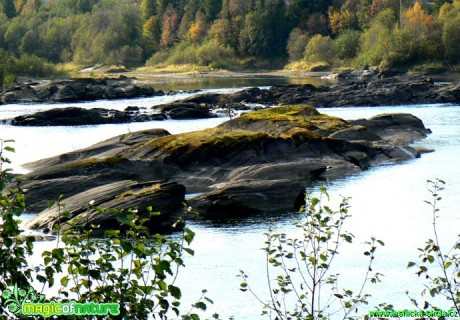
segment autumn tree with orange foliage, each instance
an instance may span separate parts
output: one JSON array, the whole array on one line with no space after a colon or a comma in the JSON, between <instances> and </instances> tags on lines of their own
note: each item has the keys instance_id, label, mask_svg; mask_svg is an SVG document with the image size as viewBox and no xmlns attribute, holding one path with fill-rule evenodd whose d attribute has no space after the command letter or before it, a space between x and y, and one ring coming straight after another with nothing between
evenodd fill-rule
<instances>
[{"instance_id":1,"label":"autumn tree with orange foliage","mask_svg":"<svg viewBox=\"0 0 460 320\"><path fill-rule=\"evenodd\" d=\"M429 14L422 8L421 4L417 1L412 7L407 10L403 18L403 26L398 35L400 36L400 41L401 51L406 55L405 59L415 62L422 60L428 60L437 56L441 55L442 49L441 43L439 40L441 37L441 28L433 16Z\"/></svg>"},{"instance_id":2,"label":"autumn tree with orange foliage","mask_svg":"<svg viewBox=\"0 0 460 320\"><path fill-rule=\"evenodd\" d=\"M177 39L177 35L179 24L180 17L178 13L174 7L170 4L169 4L164 15L163 20L162 27L161 42L160 40L161 47L171 47Z\"/></svg>"}]
</instances>

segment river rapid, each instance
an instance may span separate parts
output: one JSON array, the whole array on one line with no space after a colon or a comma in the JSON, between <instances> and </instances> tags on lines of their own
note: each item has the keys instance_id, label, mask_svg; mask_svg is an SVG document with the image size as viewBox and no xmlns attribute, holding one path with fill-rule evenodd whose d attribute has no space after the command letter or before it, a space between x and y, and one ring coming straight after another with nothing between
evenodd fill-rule
<instances>
[{"instance_id":1,"label":"river rapid","mask_svg":"<svg viewBox=\"0 0 460 320\"><path fill-rule=\"evenodd\" d=\"M318 182L327 187L334 206L340 202L341 196L351 197L351 216L344 228L355 235L354 244L341 247L333 272L341 274L341 286L357 291L366 270L366 260L363 254L365 242L372 236L384 241L386 245L378 249L373 269L384 274L381 283L366 287L372 295L369 306L363 306L357 314L365 314L380 302L392 303L396 309L414 309L405 293L407 289L415 298L423 288L423 282L414 274L415 270L406 269L407 262L418 258L417 248L423 246L426 239L433 237L430 207L423 202L429 199L426 180L440 178L446 181L446 186L440 206L438 230L442 243L447 247L453 244L460 230L460 121L460 107L453 105L417 105L392 107L360 107L320 109L321 112L347 119L366 118L382 113L397 112L409 112L420 118L433 132L428 138L417 143L423 147L435 149L433 153L425 154L420 158L393 165L382 166L338 180ZM262 249L265 238L264 234L272 223L276 232L285 232L294 237L298 233L292 225L295 213L282 212L278 214L262 215L222 222L190 222L189 227L196 232L196 239L192 245L196 255L186 259L186 268L180 271L178 283L184 293L183 304L193 303L205 288L215 304L209 307L208 316L216 312L224 319L259 319L262 307L254 297L239 290L240 279L236 277L240 269L248 273L251 286L263 300L268 298L265 257ZM178 133L212 127L226 120L225 117L205 120L183 121L166 121L98 126L64 127L15 127L0 124L0 139L15 139L16 154L11 157L16 172L26 172L20 165L28 162L81 148L119 134L151 128L164 128L172 133ZM55 107L75 106L123 109L130 105L142 107L163 103L191 95L184 93L179 95L140 99L56 105L35 104L27 105L0 105L0 119ZM227 92L239 89L229 85L225 88L216 84L216 88L205 89L212 92ZM37 246L43 249L48 244L42 243Z\"/></svg>"}]
</instances>

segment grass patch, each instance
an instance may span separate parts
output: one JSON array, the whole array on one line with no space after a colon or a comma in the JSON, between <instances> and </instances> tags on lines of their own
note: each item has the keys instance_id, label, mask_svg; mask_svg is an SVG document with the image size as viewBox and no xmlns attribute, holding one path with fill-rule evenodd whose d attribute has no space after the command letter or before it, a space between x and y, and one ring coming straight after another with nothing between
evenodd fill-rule
<instances>
[{"instance_id":1,"label":"grass patch","mask_svg":"<svg viewBox=\"0 0 460 320\"><path fill-rule=\"evenodd\" d=\"M94 166L103 165L113 166L118 164L125 160L127 160L126 159L120 156L112 156L114 157L98 158L90 158L79 160L74 161L69 164L69 167L74 168L90 167Z\"/></svg>"},{"instance_id":2,"label":"grass patch","mask_svg":"<svg viewBox=\"0 0 460 320\"><path fill-rule=\"evenodd\" d=\"M326 62L308 62L304 60L303 60L292 62L288 64L284 67L285 72L286 71L301 72L313 72L326 71L330 71L331 69L331 65Z\"/></svg>"},{"instance_id":3,"label":"grass patch","mask_svg":"<svg viewBox=\"0 0 460 320\"><path fill-rule=\"evenodd\" d=\"M416 65L410 69L410 71L415 72L419 72L425 74L435 74L442 73L448 71L450 69L441 62L432 62L430 63L425 63Z\"/></svg>"},{"instance_id":4,"label":"grass patch","mask_svg":"<svg viewBox=\"0 0 460 320\"><path fill-rule=\"evenodd\" d=\"M140 67L132 71L135 73L191 73L189 74L204 72L209 72L218 71L221 69L217 69L207 66L201 66L193 64L170 65L163 63L157 65L151 66Z\"/></svg>"},{"instance_id":5,"label":"grass patch","mask_svg":"<svg viewBox=\"0 0 460 320\"><path fill-rule=\"evenodd\" d=\"M128 72L128 69L123 65L112 65L108 67L107 70L104 71L107 73L119 73Z\"/></svg>"},{"instance_id":6,"label":"grass patch","mask_svg":"<svg viewBox=\"0 0 460 320\"><path fill-rule=\"evenodd\" d=\"M157 183L159 184L154 184L150 186L142 188L142 189L136 191L132 191L130 190L125 192L119 196L117 198L118 201L122 201L124 198L131 197L136 197L136 198L145 196L150 194L155 193L161 189L161 184Z\"/></svg>"}]
</instances>

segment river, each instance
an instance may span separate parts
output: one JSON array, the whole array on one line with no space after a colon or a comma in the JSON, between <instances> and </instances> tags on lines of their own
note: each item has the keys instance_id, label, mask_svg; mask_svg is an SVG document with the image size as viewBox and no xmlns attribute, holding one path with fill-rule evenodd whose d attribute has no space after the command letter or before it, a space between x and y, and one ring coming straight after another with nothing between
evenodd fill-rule
<instances>
[{"instance_id":1,"label":"river","mask_svg":"<svg viewBox=\"0 0 460 320\"><path fill-rule=\"evenodd\" d=\"M423 287L423 282L414 274L414 270L406 268L407 262L418 258L417 248L423 246L426 239L432 237L431 210L424 200L429 200L426 179L443 178L447 183L440 206L439 233L445 247L453 244L460 229L460 165L460 107L452 105L419 105L391 107L359 107L323 109L319 111L347 119L361 118L389 112L407 112L418 116L433 132L428 138L417 143L425 147L435 149L433 153L425 154L420 158L393 165L382 166L339 180L320 182L328 188L333 203L338 204L341 195L351 197L351 217L344 228L356 236L354 243L342 248L334 270L342 275L341 285L354 291L359 289L359 283L366 270L365 260L363 254L363 243L373 236L384 241L386 245L378 249L373 269L385 274L381 283L367 286L368 292L372 294L369 306L361 307L359 314L365 314L380 302L392 303L396 309L413 309L405 293L407 289L416 297ZM229 221L225 224L209 222L191 222L188 226L197 233L193 245L196 255L186 259L186 268L180 272L178 282L184 293L184 303L191 303L200 296L201 290L205 288L215 304L209 307L208 316L215 312L219 313L223 319L259 319L262 306L248 293L244 293L239 290L240 279L236 277L240 268L248 274L251 286L263 299L267 298L267 290L264 253L260 250L264 245L264 235L273 219L275 231L294 235L298 233L292 225L294 213L281 212L277 215L263 215ZM122 133L162 126L173 134L218 125L225 118L214 119L193 121L167 121L116 125L86 126L70 128L45 127L18 128L0 124L0 138L15 139L17 152L13 157L15 171L21 171L20 164L80 148ZM189 94L122 101L101 101L82 104L78 106L114 108L123 109L128 105L147 106L166 102ZM57 105L6 105L0 106L0 119ZM237 89L233 87L207 90L221 92Z\"/></svg>"}]
</instances>

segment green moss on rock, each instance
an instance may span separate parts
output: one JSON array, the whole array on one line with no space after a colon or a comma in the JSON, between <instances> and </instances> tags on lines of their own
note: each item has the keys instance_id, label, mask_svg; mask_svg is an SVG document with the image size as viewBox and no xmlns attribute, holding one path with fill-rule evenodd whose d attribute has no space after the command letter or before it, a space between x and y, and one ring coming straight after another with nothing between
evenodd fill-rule
<instances>
[{"instance_id":1,"label":"green moss on rock","mask_svg":"<svg viewBox=\"0 0 460 320\"><path fill-rule=\"evenodd\" d=\"M99 158L95 158L93 157L80 160L73 161L69 163L69 167L74 168L88 167L102 165L113 166L118 164L126 160L124 157L118 156L112 156L114 157Z\"/></svg>"},{"instance_id":2,"label":"green moss on rock","mask_svg":"<svg viewBox=\"0 0 460 320\"><path fill-rule=\"evenodd\" d=\"M321 140L330 133L346 128L350 126L347 122L339 118L321 114L313 106L303 105L285 105L273 108L269 108L244 115L229 121L215 128L156 138L144 144L135 147L132 152L143 158L156 159L161 159L179 164L184 164L200 162L212 162L219 159L229 158L233 155L241 154L246 151L259 151L269 144L278 141L285 141L294 146L298 146L304 143Z\"/></svg>"},{"instance_id":3,"label":"green moss on rock","mask_svg":"<svg viewBox=\"0 0 460 320\"><path fill-rule=\"evenodd\" d=\"M284 105L266 109L251 113L246 114L224 123L220 127L231 129L243 129L251 131L262 131L273 134L283 134L296 127L314 131L323 131L329 134L342 129L349 127L349 124L344 120L340 118L326 115L320 113L312 106L305 104L297 105Z\"/></svg>"}]
</instances>

